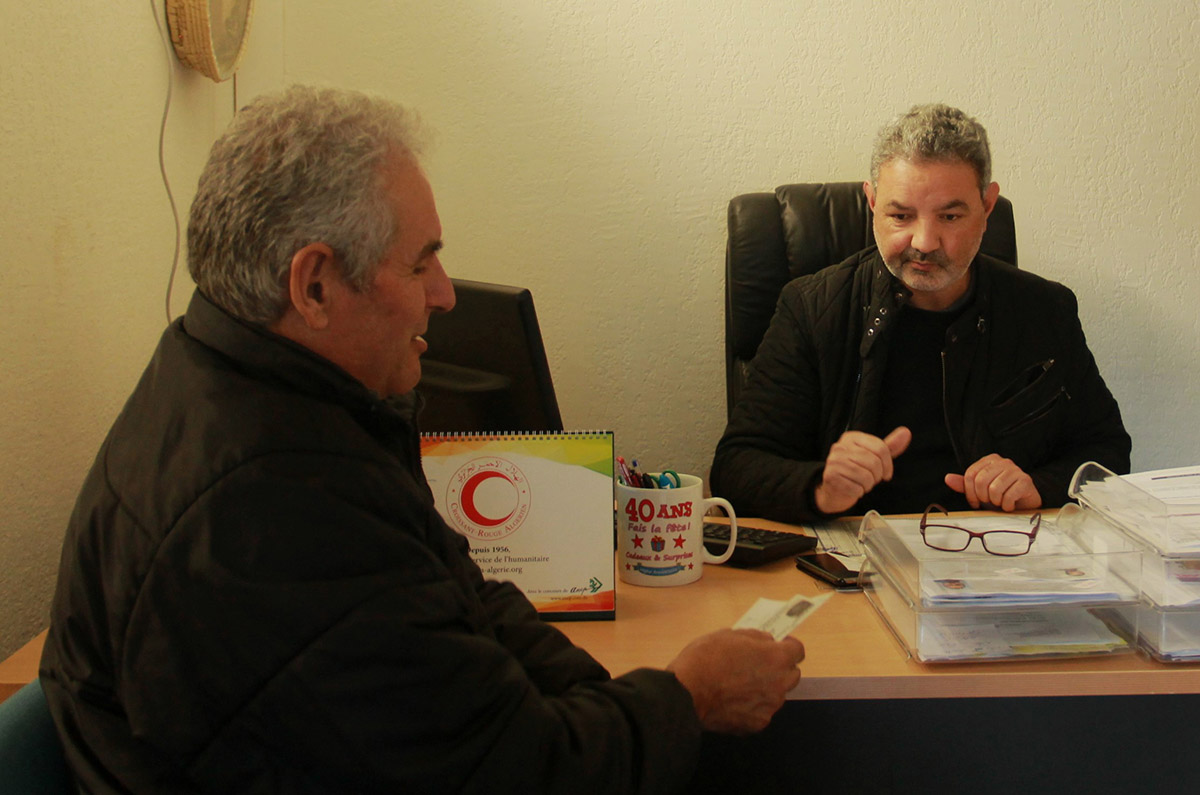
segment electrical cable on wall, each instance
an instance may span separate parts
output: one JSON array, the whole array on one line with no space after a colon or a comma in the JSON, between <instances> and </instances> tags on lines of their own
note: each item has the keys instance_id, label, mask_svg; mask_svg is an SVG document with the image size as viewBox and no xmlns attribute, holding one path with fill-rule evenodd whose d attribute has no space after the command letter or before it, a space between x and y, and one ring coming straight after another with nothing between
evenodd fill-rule
<instances>
[{"instance_id":1,"label":"electrical cable on wall","mask_svg":"<svg viewBox=\"0 0 1200 795\"><path fill-rule=\"evenodd\" d=\"M234 76L245 52L254 8L254 0L165 0L165 12L170 31L170 41L158 14L159 0L151 0L151 8L167 53L168 69L168 87L160 130L159 145L160 168L175 224L175 251L166 292L166 322L171 323L171 298L178 267L182 237L178 212L165 166L165 131L171 100L174 70L173 49L180 62L219 83ZM237 109L237 83L235 78L233 88L234 114Z\"/></svg>"},{"instance_id":2,"label":"electrical cable on wall","mask_svg":"<svg viewBox=\"0 0 1200 795\"><path fill-rule=\"evenodd\" d=\"M181 230L178 212L165 164L165 131L172 97L173 83L173 66L172 47L158 13L158 3L154 0L149 1L165 50L167 67L167 89L160 127L158 154L160 170L175 226L175 239L174 252L166 291L165 302L166 320L169 325L171 321L171 298L180 255L181 241Z\"/></svg>"}]
</instances>

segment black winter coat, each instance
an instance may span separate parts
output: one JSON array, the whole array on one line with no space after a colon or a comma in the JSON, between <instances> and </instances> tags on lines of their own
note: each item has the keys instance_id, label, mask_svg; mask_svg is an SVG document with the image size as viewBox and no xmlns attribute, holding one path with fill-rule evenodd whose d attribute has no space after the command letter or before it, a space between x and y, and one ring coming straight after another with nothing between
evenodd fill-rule
<instances>
[{"instance_id":1,"label":"black winter coat","mask_svg":"<svg viewBox=\"0 0 1200 795\"><path fill-rule=\"evenodd\" d=\"M689 694L670 673L642 669L613 680L596 661L540 618L513 585L484 580L460 537L441 520L421 471L411 401L383 401L334 365L263 329L236 321L197 293L184 319L172 324L95 460L70 522L40 675L69 760L83 787L90 792L656 792L677 790L696 762L701 731Z\"/></svg>"},{"instance_id":2,"label":"black winter coat","mask_svg":"<svg viewBox=\"0 0 1200 795\"><path fill-rule=\"evenodd\" d=\"M782 290L775 315L751 365L746 386L716 450L711 476L712 493L729 499L739 514L799 523L824 518L812 500L831 446L847 429L875 432L888 347L904 343L888 334L894 319L911 293L889 273L874 246L820 272L793 280ZM1081 328L1076 299L1068 288L981 254L972 264L974 300L947 331L943 360L945 420L960 470L992 452L1011 459L1031 476L1046 507L1064 504L1070 479L1081 462L1097 461L1116 473L1128 473L1131 444L1115 400L1100 375ZM919 513L927 506L913 504L906 510Z\"/></svg>"}]
</instances>

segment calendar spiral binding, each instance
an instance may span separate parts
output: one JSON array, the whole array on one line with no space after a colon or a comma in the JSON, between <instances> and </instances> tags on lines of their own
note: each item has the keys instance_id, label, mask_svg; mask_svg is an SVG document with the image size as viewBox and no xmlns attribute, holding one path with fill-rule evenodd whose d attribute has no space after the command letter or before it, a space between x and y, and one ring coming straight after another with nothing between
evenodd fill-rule
<instances>
[{"instance_id":1,"label":"calendar spiral binding","mask_svg":"<svg viewBox=\"0 0 1200 795\"><path fill-rule=\"evenodd\" d=\"M465 431L461 432L445 431L422 432L420 436L422 440L439 441L474 441L497 440L513 441L517 440L566 439L593 439L613 436L613 430L592 430L528 431Z\"/></svg>"}]
</instances>

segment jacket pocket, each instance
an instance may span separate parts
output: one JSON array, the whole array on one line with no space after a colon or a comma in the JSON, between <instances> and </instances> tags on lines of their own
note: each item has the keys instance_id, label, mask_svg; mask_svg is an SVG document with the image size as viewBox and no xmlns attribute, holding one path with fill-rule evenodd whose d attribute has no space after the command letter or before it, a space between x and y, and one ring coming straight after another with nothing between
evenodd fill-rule
<instances>
[{"instance_id":1,"label":"jacket pocket","mask_svg":"<svg viewBox=\"0 0 1200 795\"><path fill-rule=\"evenodd\" d=\"M995 436L1006 436L1018 433L1027 427L1038 423L1051 415L1060 404L1064 405L1070 399L1069 394L1064 387L1060 387L1050 398L1027 413L1017 418L1009 424L992 429Z\"/></svg>"},{"instance_id":2,"label":"jacket pocket","mask_svg":"<svg viewBox=\"0 0 1200 795\"><path fill-rule=\"evenodd\" d=\"M1055 359L1048 359L1027 367L998 391L990 401L986 413L988 429L995 439L1019 435L1039 425L1037 433L1044 436L1054 427L1054 423L1046 421L1063 409L1070 400L1070 395L1062 379L1062 368L1055 368ZM1040 446L1045 439L1030 439L1033 446Z\"/></svg>"},{"instance_id":3,"label":"jacket pocket","mask_svg":"<svg viewBox=\"0 0 1200 795\"><path fill-rule=\"evenodd\" d=\"M995 408L1001 408L1016 401L1022 394L1036 387L1038 383L1051 375L1051 371L1055 363L1055 359L1051 358L1031 365L1021 372L993 397L990 405Z\"/></svg>"}]
</instances>

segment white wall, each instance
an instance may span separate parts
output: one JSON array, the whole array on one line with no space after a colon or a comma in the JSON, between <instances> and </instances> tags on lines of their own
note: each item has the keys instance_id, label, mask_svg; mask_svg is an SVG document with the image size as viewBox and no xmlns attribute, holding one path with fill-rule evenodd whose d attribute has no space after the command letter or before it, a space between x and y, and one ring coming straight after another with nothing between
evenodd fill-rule
<instances>
[{"instance_id":1,"label":"white wall","mask_svg":"<svg viewBox=\"0 0 1200 795\"><path fill-rule=\"evenodd\" d=\"M166 321L165 292L174 246L174 225L158 168L158 135L169 73L174 72L174 99L167 136L168 171L182 211L186 213L199 171L216 131L232 115L232 88L170 66L150 2L74 4L67 14L60 3L26 3L6 14L0 58L0 193L3 209L0 213L0 372L0 450L5 460L0 471L0 656L5 656L46 625L64 529L79 486L108 428L142 370ZM177 313L185 306L192 286L184 270L173 302Z\"/></svg>"},{"instance_id":2,"label":"white wall","mask_svg":"<svg viewBox=\"0 0 1200 795\"><path fill-rule=\"evenodd\" d=\"M443 262L454 274L533 287L567 425L615 428L621 453L705 475L724 421L723 274L725 207L730 196L796 181L856 180L865 176L872 135L889 117L917 102L944 100L978 116L990 130L997 180L1015 205L1022 266L1074 287L1094 352L1126 415L1137 469L1200 462L1200 423L1196 422L1200 280L1200 187L1197 38L1200 14L1194 1L1132 0L1120 3L1032 1L965 4L959 0L814 2L802 0L636 2L632 0L476 0L457 4L361 2L353 15L313 0L288 0L283 39L284 77L378 90L419 109L439 137L429 163L448 242Z\"/></svg>"},{"instance_id":3,"label":"white wall","mask_svg":"<svg viewBox=\"0 0 1200 795\"><path fill-rule=\"evenodd\" d=\"M528 285L534 291L567 425L615 429L622 453L704 475L724 418L722 287L725 207L730 196L787 182L861 179L873 133L888 117L916 102L942 100L977 114L991 132L997 180L1015 204L1022 266L1073 286L1096 358L1126 413L1137 469L1200 462L1200 431L1196 419L1200 282L1200 189L1197 39L1200 11L1182 0L1126 0L1122 3L1009 0L969 7L957 0L733 3L708 0L465 0L455 3L260 1L248 60L239 78L239 99L282 82L315 81L379 91L420 110L437 141L428 163L445 225L447 268L465 277ZM164 323L162 301L174 233L157 173L156 142L167 69L147 3L58 5L33 3L7 15L0 64L3 297L0 301L0 443L8 461L0 474L0 653L5 655L44 625L62 533L77 488L109 424L138 376ZM206 150L231 105L232 88L177 69L167 156L183 214Z\"/></svg>"}]
</instances>

